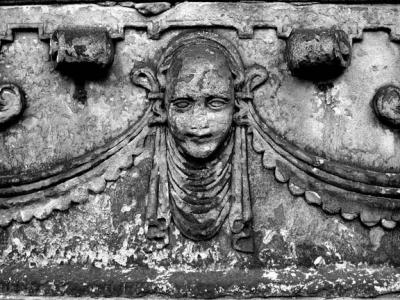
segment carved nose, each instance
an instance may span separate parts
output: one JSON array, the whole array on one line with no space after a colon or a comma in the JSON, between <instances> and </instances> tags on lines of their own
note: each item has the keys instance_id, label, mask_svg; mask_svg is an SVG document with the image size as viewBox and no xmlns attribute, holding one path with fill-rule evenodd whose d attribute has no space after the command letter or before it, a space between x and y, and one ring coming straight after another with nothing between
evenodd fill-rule
<instances>
[{"instance_id":1,"label":"carved nose","mask_svg":"<svg viewBox=\"0 0 400 300\"><path fill-rule=\"evenodd\" d=\"M191 129L195 129L193 130L199 129L209 128L208 119L206 114L203 109L197 108L197 109L195 108L192 115L192 118L191 123L192 121Z\"/></svg>"}]
</instances>

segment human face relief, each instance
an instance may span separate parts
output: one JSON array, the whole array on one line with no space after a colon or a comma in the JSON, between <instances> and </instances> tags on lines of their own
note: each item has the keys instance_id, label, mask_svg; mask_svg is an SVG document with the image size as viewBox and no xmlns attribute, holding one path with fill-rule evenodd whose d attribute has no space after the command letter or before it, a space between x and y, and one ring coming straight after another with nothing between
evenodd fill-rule
<instances>
[{"instance_id":1,"label":"human face relief","mask_svg":"<svg viewBox=\"0 0 400 300\"><path fill-rule=\"evenodd\" d=\"M177 143L186 155L199 159L206 159L211 155L223 144L229 133L233 122L234 106L234 97L233 78L224 54L212 47L196 45L181 52L173 63L167 88L167 117L169 130Z\"/></svg>"}]
</instances>

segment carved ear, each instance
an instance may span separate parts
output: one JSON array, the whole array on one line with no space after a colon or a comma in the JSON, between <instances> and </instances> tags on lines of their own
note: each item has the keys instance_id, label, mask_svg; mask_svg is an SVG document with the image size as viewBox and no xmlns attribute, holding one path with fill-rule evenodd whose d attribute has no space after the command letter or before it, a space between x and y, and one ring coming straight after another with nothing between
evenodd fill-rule
<instances>
[{"instance_id":1,"label":"carved ear","mask_svg":"<svg viewBox=\"0 0 400 300\"><path fill-rule=\"evenodd\" d=\"M166 123L167 121L167 114L162 100L158 99L159 100L154 101L152 107L153 117L150 119L149 124L152 125L162 125Z\"/></svg>"},{"instance_id":2,"label":"carved ear","mask_svg":"<svg viewBox=\"0 0 400 300\"><path fill-rule=\"evenodd\" d=\"M244 93L249 94L250 94L259 86L266 81L268 77L268 73L265 67L264 67L260 65L256 64L246 69L244 84L244 90L243 88Z\"/></svg>"},{"instance_id":3,"label":"carved ear","mask_svg":"<svg viewBox=\"0 0 400 300\"><path fill-rule=\"evenodd\" d=\"M150 125L154 125L163 124L166 122L166 114L165 110L163 106L163 99L164 97L162 92L160 92L160 86L156 76L154 72L148 67L137 69L132 69L130 76L132 83L143 88L148 92L148 96L147 96L149 100L154 100L152 103L152 109L153 115L149 122Z\"/></svg>"},{"instance_id":4,"label":"carved ear","mask_svg":"<svg viewBox=\"0 0 400 300\"><path fill-rule=\"evenodd\" d=\"M132 83L143 88L149 92L150 93L159 93L160 91L160 87L157 79L154 72L148 67L144 67L144 68L137 69L133 69L131 72L130 76Z\"/></svg>"},{"instance_id":5,"label":"carved ear","mask_svg":"<svg viewBox=\"0 0 400 300\"><path fill-rule=\"evenodd\" d=\"M246 69L245 74L244 84L243 88L241 92L236 93L236 103L237 111L234 116L234 121L237 125L241 126L245 126L249 125L248 114L248 101L251 101L253 98L253 91L267 80L268 76L267 70L262 66L256 64Z\"/></svg>"}]
</instances>

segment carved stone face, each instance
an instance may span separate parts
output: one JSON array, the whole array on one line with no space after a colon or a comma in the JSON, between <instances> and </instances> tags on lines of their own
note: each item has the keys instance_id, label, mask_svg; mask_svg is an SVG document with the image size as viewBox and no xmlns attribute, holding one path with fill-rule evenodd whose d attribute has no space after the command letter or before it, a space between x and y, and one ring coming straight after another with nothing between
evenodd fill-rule
<instances>
[{"instance_id":1,"label":"carved stone face","mask_svg":"<svg viewBox=\"0 0 400 300\"><path fill-rule=\"evenodd\" d=\"M207 45L195 45L185 49L176 56L167 75L166 103L168 127L179 147L189 156L200 159L206 159L215 152L228 136L232 124L234 109L234 91L232 74L229 68L227 60L223 53L219 50Z\"/></svg>"}]
</instances>

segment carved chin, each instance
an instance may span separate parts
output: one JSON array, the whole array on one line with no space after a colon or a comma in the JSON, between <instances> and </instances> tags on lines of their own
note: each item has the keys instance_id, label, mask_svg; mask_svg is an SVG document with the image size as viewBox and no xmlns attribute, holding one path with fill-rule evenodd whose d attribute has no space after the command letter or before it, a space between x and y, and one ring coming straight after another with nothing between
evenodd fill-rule
<instances>
[{"instance_id":1,"label":"carved chin","mask_svg":"<svg viewBox=\"0 0 400 300\"><path fill-rule=\"evenodd\" d=\"M191 157L198 159L205 159L212 155L217 149L219 144L217 141L209 142L196 142L188 141L184 143L181 146L185 153L186 154Z\"/></svg>"}]
</instances>

